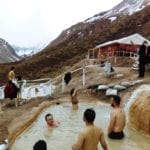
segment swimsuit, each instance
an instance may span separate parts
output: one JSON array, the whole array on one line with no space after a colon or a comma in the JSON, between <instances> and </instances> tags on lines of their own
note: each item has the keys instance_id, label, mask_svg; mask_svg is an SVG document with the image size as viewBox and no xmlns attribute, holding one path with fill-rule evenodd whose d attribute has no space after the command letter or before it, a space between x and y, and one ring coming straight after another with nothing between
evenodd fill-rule
<instances>
[{"instance_id":1,"label":"swimsuit","mask_svg":"<svg viewBox=\"0 0 150 150\"><path fill-rule=\"evenodd\" d=\"M72 103L73 105L78 104L78 101L72 101Z\"/></svg>"},{"instance_id":2,"label":"swimsuit","mask_svg":"<svg viewBox=\"0 0 150 150\"><path fill-rule=\"evenodd\" d=\"M124 138L124 134L123 131L119 131L121 132L113 132L109 133L108 137L109 135L109 138L114 139L120 139Z\"/></svg>"}]
</instances>

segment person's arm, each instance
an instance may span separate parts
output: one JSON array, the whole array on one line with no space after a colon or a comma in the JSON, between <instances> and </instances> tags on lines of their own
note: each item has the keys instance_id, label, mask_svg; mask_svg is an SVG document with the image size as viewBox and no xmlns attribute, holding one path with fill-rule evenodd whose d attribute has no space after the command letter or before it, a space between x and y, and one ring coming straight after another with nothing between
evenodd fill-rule
<instances>
[{"instance_id":1,"label":"person's arm","mask_svg":"<svg viewBox=\"0 0 150 150\"><path fill-rule=\"evenodd\" d=\"M13 79L15 79L15 75L14 71L12 71L11 70L10 75Z\"/></svg>"},{"instance_id":2,"label":"person's arm","mask_svg":"<svg viewBox=\"0 0 150 150\"><path fill-rule=\"evenodd\" d=\"M54 126L57 127L61 124L60 123L59 121L54 121Z\"/></svg>"},{"instance_id":3,"label":"person's arm","mask_svg":"<svg viewBox=\"0 0 150 150\"><path fill-rule=\"evenodd\" d=\"M82 150L83 149L84 137L82 133L80 133L80 136L79 134L78 139L76 143L72 146L72 150Z\"/></svg>"},{"instance_id":4,"label":"person's arm","mask_svg":"<svg viewBox=\"0 0 150 150\"><path fill-rule=\"evenodd\" d=\"M72 97L77 96L77 90L75 89L72 95Z\"/></svg>"},{"instance_id":5,"label":"person's arm","mask_svg":"<svg viewBox=\"0 0 150 150\"><path fill-rule=\"evenodd\" d=\"M110 122L108 128L108 134L112 132L114 128L115 124L115 115L113 111L110 115Z\"/></svg>"},{"instance_id":6,"label":"person's arm","mask_svg":"<svg viewBox=\"0 0 150 150\"><path fill-rule=\"evenodd\" d=\"M102 133L99 140L101 144L101 145L103 148L103 150L108 150L107 144L106 143L103 132Z\"/></svg>"}]
</instances>

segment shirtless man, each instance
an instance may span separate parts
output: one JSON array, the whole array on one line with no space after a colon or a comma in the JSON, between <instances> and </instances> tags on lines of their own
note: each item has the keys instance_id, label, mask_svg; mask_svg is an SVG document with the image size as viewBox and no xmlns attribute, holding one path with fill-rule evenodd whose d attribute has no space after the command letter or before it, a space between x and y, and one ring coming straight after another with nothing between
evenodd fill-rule
<instances>
[{"instance_id":1,"label":"shirtless man","mask_svg":"<svg viewBox=\"0 0 150 150\"><path fill-rule=\"evenodd\" d=\"M94 120L96 115L94 110L90 109L86 109L84 113L83 119L86 125L86 128L79 134L78 141L72 146L72 150L98 150L98 143L100 142L103 148L103 150L108 150L107 145L105 141L104 135L102 129L97 127L97 126L94 125Z\"/></svg>"},{"instance_id":2,"label":"shirtless man","mask_svg":"<svg viewBox=\"0 0 150 150\"><path fill-rule=\"evenodd\" d=\"M11 81L15 80L15 74L14 70L15 72L15 67L11 67L9 73L8 72L8 77L9 81Z\"/></svg>"},{"instance_id":3,"label":"shirtless man","mask_svg":"<svg viewBox=\"0 0 150 150\"><path fill-rule=\"evenodd\" d=\"M52 114L48 114L45 116L45 120L47 124L48 128L51 127L58 127L60 123L58 121L54 121L53 116Z\"/></svg>"},{"instance_id":4,"label":"shirtless man","mask_svg":"<svg viewBox=\"0 0 150 150\"><path fill-rule=\"evenodd\" d=\"M77 90L73 88L70 92L71 100L73 110L79 109L78 108L78 103L77 94Z\"/></svg>"},{"instance_id":5,"label":"shirtless man","mask_svg":"<svg viewBox=\"0 0 150 150\"><path fill-rule=\"evenodd\" d=\"M123 110L120 106L120 102L121 100L119 96L112 96L111 101L111 106L115 109L111 112L110 117L110 122L108 128L108 134L109 138L114 139L122 139L124 136L123 130L124 128L126 123L126 119L125 114Z\"/></svg>"}]
</instances>

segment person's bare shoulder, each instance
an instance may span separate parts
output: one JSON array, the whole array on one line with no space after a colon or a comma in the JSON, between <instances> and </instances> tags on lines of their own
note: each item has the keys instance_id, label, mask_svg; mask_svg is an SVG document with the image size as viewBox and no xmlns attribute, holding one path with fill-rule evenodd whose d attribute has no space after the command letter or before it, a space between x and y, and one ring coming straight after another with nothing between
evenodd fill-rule
<instances>
[{"instance_id":1,"label":"person's bare shoulder","mask_svg":"<svg viewBox=\"0 0 150 150\"><path fill-rule=\"evenodd\" d=\"M115 115L119 112L117 111L119 110L115 109L109 114L112 116L117 116Z\"/></svg>"},{"instance_id":2,"label":"person's bare shoulder","mask_svg":"<svg viewBox=\"0 0 150 150\"><path fill-rule=\"evenodd\" d=\"M83 135L84 135L88 133L89 130L90 129L86 128L84 129L79 133Z\"/></svg>"},{"instance_id":3,"label":"person's bare shoulder","mask_svg":"<svg viewBox=\"0 0 150 150\"><path fill-rule=\"evenodd\" d=\"M99 134L101 135L103 132L102 128L95 126L95 131Z\"/></svg>"}]
</instances>

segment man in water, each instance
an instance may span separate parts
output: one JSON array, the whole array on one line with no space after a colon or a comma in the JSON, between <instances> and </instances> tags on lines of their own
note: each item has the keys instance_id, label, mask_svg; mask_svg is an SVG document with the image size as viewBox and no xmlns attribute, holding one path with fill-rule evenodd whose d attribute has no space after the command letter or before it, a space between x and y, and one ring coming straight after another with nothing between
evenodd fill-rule
<instances>
[{"instance_id":1,"label":"man in water","mask_svg":"<svg viewBox=\"0 0 150 150\"><path fill-rule=\"evenodd\" d=\"M94 125L94 120L96 115L94 110L92 109L86 109L84 113L83 119L86 125L86 127L80 134L78 138L78 139L77 143L72 146L72 150L98 150L98 143L100 142L103 148L103 150L108 150L107 145L105 141L104 135L102 129L97 127L97 126Z\"/></svg>"},{"instance_id":2,"label":"man in water","mask_svg":"<svg viewBox=\"0 0 150 150\"><path fill-rule=\"evenodd\" d=\"M114 139L122 139L124 136L123 130L125 126L126 120L125 114L123 110L120 106L120 102L121 100L119 96L112 96L111 99L111 106L115 109L111 112L110 117L110 122L108 128L108 134L109 138Z\"/></svg>"},{"instance_id":3,"label":"man in water","mask_svg":"<svg viewBox=\"0 0 150 150\"><path fill-rule=\"evenodd\" d=\"M58 121L54 121L53 116L52 114L46 114L45 119L46 122L48 127L58 127L60 123Z\"/></svg>"},{"instance_id":4,"label":"man in water","mask_svg":"<svg viewBox=\"0 0 150 150\"><path fill-rule=\"evenodd\" d=\"M11 67L9 73L8 72L8 77L9 81L14 81L15 79L15 74L14 70L15 72L15 67Z\"/></svg>"}]
</instances>

